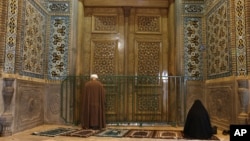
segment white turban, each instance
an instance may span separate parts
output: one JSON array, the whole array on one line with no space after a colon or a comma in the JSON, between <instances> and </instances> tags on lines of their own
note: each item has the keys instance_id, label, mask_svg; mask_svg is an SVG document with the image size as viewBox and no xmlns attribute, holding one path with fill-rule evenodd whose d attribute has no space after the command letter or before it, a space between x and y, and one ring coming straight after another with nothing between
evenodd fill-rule
<instances>
[{"instance_id":1,"label":"white turban","mask_svg":"<svg viewBox=\"0 0 250 141\"><path fill-rule=\"evenodd\" d=\"M98 76L97 74L93 74L89 77L92 78L96 78L97 80Z\"/></svg>"}]
</instances>

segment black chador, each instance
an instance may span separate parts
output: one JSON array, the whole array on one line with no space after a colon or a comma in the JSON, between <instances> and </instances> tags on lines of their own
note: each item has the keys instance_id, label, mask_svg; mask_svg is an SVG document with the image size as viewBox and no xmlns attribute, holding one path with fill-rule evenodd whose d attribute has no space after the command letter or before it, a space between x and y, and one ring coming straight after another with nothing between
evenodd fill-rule
<instances>
[{"instance_id":1,"label":"black chador","mask_svg":"<svg viewBox=\"0 0 250 141\"><path fill-rule=\"evenodd\" d=\"M188 113L185 124L184 129L184 135L186 138L199 139L207 139L211 138L213 134L209 115L207 111L200 100L195 100L195 101Z\"/></svg>"}]
</instances>

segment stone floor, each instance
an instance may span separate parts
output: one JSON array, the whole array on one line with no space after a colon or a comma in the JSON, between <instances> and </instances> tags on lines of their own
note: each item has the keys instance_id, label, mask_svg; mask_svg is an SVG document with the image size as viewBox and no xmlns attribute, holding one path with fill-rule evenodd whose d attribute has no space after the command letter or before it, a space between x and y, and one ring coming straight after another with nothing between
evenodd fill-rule
<instances>
[{"instance_id":1,"label":"stone floor","mask_svg":"<svg viewBox=\"0 0 250 141\"><path fill-rule=\"evenodd\" d=\"M76 128L75 126L55 125L42 125L37 127L14 134L12 136L4 137L0 137L0 141L84 141L110 141L157 141L162 141L166 139L156 139L136 138L123 138L105 137L101 137L91 136L87 138L73 137L60 136L52 137L39 136L31 135L34 132L47 131L45 130L54 129L60 127L72 128ZM109 126L106 128L113 128L132 129L146 129L151 130L149 129L166 130L177 130L184 129L181 127L161 126L141 126L143 127L137 126L129 126L131 127L125 126ZM220 140L221 141L229 141L229 135L223 135L221 130L220 132L220 129L216 135ZM172 139L174 140L167 140L170 141L174 141L177 139ZM192 141L199 141L197 140L189 140ZM182 140L184 139L179 139Z\"/></svg>"}]
</instances>

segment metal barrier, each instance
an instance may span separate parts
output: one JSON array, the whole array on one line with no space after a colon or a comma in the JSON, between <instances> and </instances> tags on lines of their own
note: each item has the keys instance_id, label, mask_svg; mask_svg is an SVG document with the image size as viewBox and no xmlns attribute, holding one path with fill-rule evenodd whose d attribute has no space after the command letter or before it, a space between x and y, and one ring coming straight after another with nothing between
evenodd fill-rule
<instances>
[{"instance_id":1,"label":"metal barrier","mask_svg":"<svg viewBox=\"0 0 250 141\"><path fill-rule=\"evenodd\" d=\"M181 76L99 76L99 79L104 85L106 93L106 103L105 107L106 113L106 119L108 124L129 124L136 124L140 125L145 124L175 124L173 125L183 124L185 116L185 97L186 90L185 86L186 80ZM89 76L69 76L61 82L61 117L68 123L78 124L80 122L81 110L81 106L82 104L81 99L82 89L85 83L90 80Z\"/></svg>"}]
</instances>

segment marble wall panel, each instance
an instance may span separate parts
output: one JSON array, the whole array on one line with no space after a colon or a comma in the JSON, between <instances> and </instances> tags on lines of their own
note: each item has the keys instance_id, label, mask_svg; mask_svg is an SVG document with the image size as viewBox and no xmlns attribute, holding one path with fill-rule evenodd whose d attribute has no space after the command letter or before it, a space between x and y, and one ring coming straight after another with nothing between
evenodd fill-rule
<instances>
[{"instance_id":1,"label":"marble wall panel","mask_svg":"<svg viewBox=\"0 0 250 141\"><path fill-rule=\"evenodd\" d=\"M228 78L230 79L222 80L217 80L209 82L206 83L206 97L207 109L210 115L211 120L212 124L217 126L222 129L229 129L229 125L232 123L236 123L237 122L238 108L239 106L237 92L236 93L237 87L236 82L234 78Z\"/></svg>"},{"instance_id":2,"label":"marble wall panel","mask_svg":"<svg viewBox=\"0 0 250 141\"><path fill-rule=\"evenodd\" d=\"M196 99L198 99L202 101L204 105L206 104L205 101L205 97L204 93L205 91L204 87L204 83L202 83L199 81L187 81L186 92L186 107L185 105L186 109L185 108L186 112L186 115Z\"/></svg>"},{"instance_id":3,"label":"marble wall panel","mask_svg":"<svg viewBox=\"0 0 250 141\"><path fill-rule=\"evenodd\" d=\"M2 94L3 88L3 82L4 84L2 77L0 80L0 95L1 93L0 98L0 106L1 104L0 109L0 116L4 111L4 103Z\"/></svg>"},{"instance_id":4,"label":"marble wall panel","mask_svg":"<svg viewBox=\"0 0 250 141\"><path fill-rule=\"evenodd\" d=\"M15 101L14 108L15 106L14 122L14 127L13 132L17 132L21 131L35 127L44 123L44 105L45 85L42 83L34 82L21 80L17 80L16 89Z\"/></svg>"},{"instance_id":5,"label":"marble wall panel","mask_svg":"<svg viewBox=\"0 0 250 141\"><path fill-rule=\"evenodd\" d=\"M206 82L205 84L198 81L187 81L186 102L186 114L188 112L194 101L194 100L199 99L201 100L209 113L211 120L212 125L215 125L221 129L229 129L229 125L232 123L237 123L238 121L238 116L240 111L239 102L239 98L237 94L237 85L236 80L234 77L232 78L219 79L207 81Z\"/></svg>"},{"instance_id":6,"label":"marble wall panel","mask_svg":"<svg viewBox=\"0 0 250 141\"><path fill-rule=\"evenodd\" d=\"M45 99L44 104L44 123L51 124L62 124L64 122L62 118L61 117L61 94L60 90L61 88L61 84L47 84L46 88L45 92L46 91L44 99Z\"/></svg>"}]
</instances>

